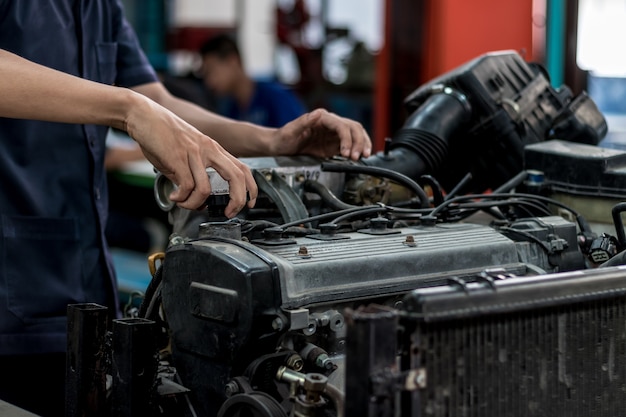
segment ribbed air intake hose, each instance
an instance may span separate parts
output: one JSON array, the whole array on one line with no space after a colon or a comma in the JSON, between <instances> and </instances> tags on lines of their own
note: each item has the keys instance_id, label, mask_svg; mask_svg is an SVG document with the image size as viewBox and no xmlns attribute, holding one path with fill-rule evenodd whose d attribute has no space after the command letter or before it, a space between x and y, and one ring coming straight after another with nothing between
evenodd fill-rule
<instances>
[{"instance_id":1,"label":"ribbed air intake hose","mask_svg":"<svg viewBox=\"0 0 626 417\"><path fill-rule=\"evenodd\" d=\"M447 156L450 139L461 131L471 119L471 107L466 97L461 93L448 87L438 90L428 97L407 119L402 129L398 131L393 138L388 150L362 160L363 164L369 166L382 167L399 172L415 180L425 174L434 172L444 164Z\"/></svg>"}]
</instances>

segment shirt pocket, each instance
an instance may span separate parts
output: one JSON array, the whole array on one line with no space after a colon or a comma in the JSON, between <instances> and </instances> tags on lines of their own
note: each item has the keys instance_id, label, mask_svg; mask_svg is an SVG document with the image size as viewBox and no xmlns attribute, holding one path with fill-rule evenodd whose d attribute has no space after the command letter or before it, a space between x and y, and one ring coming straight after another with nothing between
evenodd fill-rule
<instances>
[{"instance_id":1,"label":"shirt pocket","mask_svg":"<svg viewBox=\"0 0 626 417\"><path fill-rule=\"evenodd\" d=\"M6 300L8 309L26 324L43 323L65 317L68 304L82 302L83 295L82 284L83 279L82 254L78 221L70 218L14 217L2 216L2 234L3 242L2 265L7 295Z\"/></svg>"},{"instance_id":2,"label":"shirt pocket","mask_svg":"<svg viewBox=\"0 0 626 417\"><path fill-rule=\"evenodd\" d=\"M117 58L118 44L115 42L100 42L96 44L96 59L97 59L99 82L111 85L114 84L117 74Z\"/></svg>"}]
</instances>

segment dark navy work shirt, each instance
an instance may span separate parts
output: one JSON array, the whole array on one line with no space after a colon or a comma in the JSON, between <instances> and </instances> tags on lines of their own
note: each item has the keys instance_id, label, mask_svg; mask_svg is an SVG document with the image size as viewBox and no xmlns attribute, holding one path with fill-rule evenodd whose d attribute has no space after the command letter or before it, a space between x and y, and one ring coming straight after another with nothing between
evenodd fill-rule
<instances>
[{"instance_id":1,"label":"dark navy work shirt","mask_svg":"<svg viewBox=\"0 0 626 417\"><path fill-rule=\"evenodd\" d=\"M24 353L63 352L66 346L66 305L72 303L93 302L115 307L115 279L104 236L107 208L107 190L103 164L107 126L78 125L0 118L0 355ZM98 82L128 87L156 81L156 76L139 46L135 34L125 19L119 0L0 0L0 47L42 65Z\"/></svg>"}]
</instances>

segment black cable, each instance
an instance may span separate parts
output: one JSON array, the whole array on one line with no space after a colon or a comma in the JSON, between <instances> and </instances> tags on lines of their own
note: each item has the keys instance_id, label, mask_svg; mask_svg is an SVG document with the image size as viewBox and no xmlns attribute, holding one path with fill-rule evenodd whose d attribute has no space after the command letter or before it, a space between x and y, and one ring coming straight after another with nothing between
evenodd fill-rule
<instances>
[{"instance_id":1,"label":"black cable","mask_svg":"<svg viewBox=\"0 0 626 417\"><path fill-rule=\"evenodd\" d=\"M439 204L443 203L444 199L443 194L443 189L440 184L433 176L429 175L422 175L420 178L420 182L426 183L431 188L433 196L433 201L435 206L439 205Z\"/></svg>"},{"instance_id":2,"label":"black cable","mask_svg":"<svg viewBox=\"0 0 626 417\"><path fill-rule=\"evenodd\" d=\"M497 219L503 220L507 220L507 217L501 211L496 208L492 207L487 207L489 208L482 209L480 210L488 214Z\"/></svg>"},{"instance_id":3,"label":"black cable","mask_svg":"<svg viewBox=\"0 0 626 417\"><path fill-rule=\"evenodd\" d=\"M544 215L550 215L551 213L544 207L531 201L523 200L506 201L488 202L482 202L462 203L454 208L460 211L451 217L449 213L445 220L452 221L460 221L471 216L480 210L496 218L507 220L508 218L502 211L498 210L498 207L516 206L518 209L523 210L530 218L537 215L525 206L529 206L534 209L542 211Z\"/></svg>"},{"instance_id":4,"label":"black cable","mask_svg":"<svg viewBox=\"0 0 626 417\"><path fill-rule=\"evenodd\" d=\"M540 212L547 216L552 214L545 205L525 199L516 199L510 201L506 200L497 202L483 202L463 203L459 204L458 208L467 210L467 212L459 213L452 218L455 221L459 221L467 218L476 213L477 209L483 211L496 218L505 219L509 218L497 208L499 207L516 206L518 209L522 210L530 217L537 216L536 212L531 211L528 207ZM590 230L588 226L583 229L581 226L581 230ZM451 220L448 216L446 219Z\"/></svg>"},{"instance_id":5,"label":"black cable","mask_svg":"<svg viewBox=\"0 0 626 417\"><path fill-rule=\"evenodd\" d=\"M285 229L305 223L320 221L334 218L333 223L337 223L337 218L342 219L372 213L387 212L400 215L399 218L402 218L402 215L406 215L413 219L417 216L430 213L433 210L429 208L417 209L412 209L400 208L392 206L387 206L380 203L376 205L358 206L352 208L326 213L297 220L277 226L284 229Z\"/></svg>"},{"instance_id":6,"label":"black cable","mask_svg":"<svg viewBox=\"0 0 626 417\"><path fill-rule=\"evenodd\" d=\"M477 208L482 210L487 208L506 205L529 206L537 210L543 210L546 214L550 214L545 208L539 205L535 204L532 200L540 201L548 204L552 204L570 211L576 218L580 228L584 231L589 231L590 229L583 217L573 209L555 200L545 197L536 195L519 193L507 193L503 194L475 194L456 197L445 201L440 205L433 209L428 208L414 209L401 208L392 206L379 205L371 206L357 206L341 210L309 217L282 224L278 227L285 228L299 225L305 223L334 219L332 222L336 223L355 216L374 213L387 212L395 218L400 219L407 215L409 219L416 219L415 216L419 216L423 214L428 214L431 216L436 216L453 204L461 202L457 208L462 209L473 210ZM485 203L474 202L464 205L462 202L475 199L490 200L512 200L506 201L484 202ZM471 215L471 212L458 217L461 218Z\"/></svg>"},{"instance_id":7,"label":"black cable","mask_svg":"<svg viewBox=\"0 0 626 417\"><path fill-rule=\"evenodd\" d=\"M364 210L357 212L347 213L332 220L330 223L336 224L349 218L354 217L358 215L363 215L379 213L388 211L388 207L383 206L373 207L371 206L366 209L368 210Z\"/></svg>"},{"instance_id":8,"label":"black cable","mask_svg":"<svg viewBox=\"0 0 626 417\"><path fill-rule=\"evenodd\" d=\"M507 216L498 209L499 206L507 206L512 204L508 201L507 204L498 205L496 204L490 204L480 205L476 204L459 206L458 208L461 212L456 213L452 216L449 214L445 219L449 221L461 221L473 215L478 211L482 211L496 218L504 220L510 220ZM536 215L521 204L517 208L524 211L530 218Z\"/></svg>"},{"instance_id":9,"label":"black cable","mask_svg":"<svg viewBox=\"0 0 626 417\"><path fill-rule=\"evenodd\" d=\"M484 199L492 199L496 200L518 198L523 198L531 200L537 200L560 207L570 212L576 217L580 215L576 210L560 202L547 197L533 194L513 193L498 194L492 193L494 194L470 194L458 197L455 197L449 200L444 201L444 203L434 208L429 215L436 216L451 204L462 202L467 200Z\"/></svg>"},{"instance_id":10,"label":"black cable","mask_svg":"<svg viewBox=\"0 0 626 417\"><path fill-rule=\"evenodd\" d=\"M421 186L409 177L400 173L386 168L361 165L353 165L333 163L323 162L321 165L321 171L361 174L379 176L388 178L408 188L416 194L420 201L423 208L426 208L430 206L429 198Z\"/></svg>"},{"instance_id":11,"label":"black cable","mask_svg":"<svg viewBox=\"0 0 626 417\"><path fill-rule=\"evenodd\" d=\"M155 302L160 302L160 298L161 296L160 291L163 273L163 264L161 263L150 282L145 292L145 296L140 305L138 313L138 317L151 319L151 315L153 312Z\"/></svg>"},{"instance_id":12,"label":"black cable","mask_svg":"<svg viewBox=\"0 0 626 417\"><path fill-rule=\"evenodd\" d=\"M522 183L527 177L527 171L522 171L505 183L493 191L497 194L508 192ZM464 176L464 177L445 198L445 201L453 197L468 183L472 180L472 175L470 171L469 173ZM506 218L505 214L499 213L501 214L496 213L497 210L491 210L487 213L497 218ZM475 213L468 213L463 219L470 216ZM533 213L528 213L531 215ZM484 209L480 209L484 211Z\"/></svg>"},{"instance_id":13,"label":"black cable","mask_svg":"<svg viewBox=\"0 0 626 417\"><path fill-rule=\"evenodd\" d=\"M283 233L287 234L291 236L306 236L312 234L316 234L320 233L319 229L308 227L293 226L289 226L283 230Z\"/></svg>"},{"instance_id":14,"label":"black cable","mask_svg":"<svg viewBox=\"0 0 626 417\"><path fill-rule=\"evenodd\" d=\"M321 183L317 181L311 180L306 180L303 184L304 190L308 192L313 192L319 195L323 202L327 204L331 209L339 210L357 207L353 205L348 204L342 201L331 192L326 186Z\"/></svg>"},{"instance_id":15,"label":"black cable","mask_svg":"<svg viewBox=\"0 0 626 417\"><path fill-rule=\"evenodd\" d=\"M445 200L452 198L471 181L473 177L471 173L472 172L468 172L454 187L446 196L444 199Z\"/></svg>"},{"instance_id":16,"label":"black cable","mask_svg":"<svg viewBox=\"0 0 626 417\"><path fill-rule=\"evenodd\" d=\"M624 231L624 226L621 217L622 212L626 211L626 202L622 202L615 205L612 209L612 216L614 224L616 231L617 239L620 245L621 250L626 247L626 235Z\"/></svg>"},{"instance_id":17,"label":"black cable","mask_svg":"<svg viewBox=\"0 0 626 417\"><path fill-rule=\"evenodd\" d=\"M548 247L546 243L542 241L537 237L525 231L513 228L507 227L501 227L497 229L506 233L512 233L517 234L526 238L532 241L537 244L545 251L547 255L552 255L553 251Z\"/></svg>"},{"instance_id":18,"label":"black cable","mask_svg":"<svg viewBox=\"0 0 626 417\"><path fill-rule=\"evenodd\" d=\"M497 194L474 194L457 197L447 200L442 204L431 211L430 215L435 216L439 215L445 209L452 204L474 199L507 199L520 198L540 201L557 206L566 210L573 214L576 219L580 229L585 232L591 232L589 226L581 215L576 211L570 207L558 201L543 196L521 193L511 193Z\"/></svg>"},{"instance_id":19,"label":"black cable","mask_svg":"<svg viewBox=\"0 0 626 417\"><path fill-rule=\"evenodd\" d=\"M247 235L255 231L262 230L271 227L275 227L279 225L271 221L263 220L243 220L241 224L241 235Z\"/></svg>"},{"instance_id":20,"label":"black cable","mask_svg":"<svg viewBox=\"0 0 626 417\"><path fill-rule=\"evenodd\" d=\"M512 201L485 202L465 203L459 205L459 208L468 209L481 209L492 207L513 206L517 206L522 209L523 209L531 216L536 216L536 214L528 210L525 206L530 207L538 211L542 212L543 215L552 215L546 207L531 201L521 199L517 199Z\"/></svg>"},{"instance_id":21,"label":"black cable","mask_svg":"<svg viewBox=\"0 0 626 417\"><path fill-rule=\"evenodd\" d=\"M523 183L523 182L528 176L527 170L523 170L515 176L494 190L493 191L494 194L504 193L509 191Z\"/></svg>"},{"instance_id":22,"label":"black cable","mask_svg":"<svg viewBox=\"0 0 626 417\"><path fill-rule=\"evenodd\" d=\"M372 206L358 206L358 207L346 209L328 213L325 213L297 220L279 225L280 228L285 228L293 226L297 226L303 223L306 223L320 221L339 216L344 214L359 211Z\"/></svg>"}]
</instances>

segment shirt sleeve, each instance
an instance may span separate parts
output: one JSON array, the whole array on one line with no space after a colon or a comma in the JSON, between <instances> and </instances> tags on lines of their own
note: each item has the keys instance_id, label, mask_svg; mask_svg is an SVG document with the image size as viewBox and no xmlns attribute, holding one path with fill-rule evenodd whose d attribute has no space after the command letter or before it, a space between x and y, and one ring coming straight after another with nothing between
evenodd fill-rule
<instances>
[{"instance_id":1,"label":"shirt sleeve","mask_svg":"<svg viewBox=\"0 0 626 417\"><path fill-rule=\"evenodd\" d=\"M119 0L115 0L115 15L114 20L115 40L117 43L117 72L115 84L122 87L131 87L152 82L158 81L158 77L148 60L140 45L135 32L125 17L122 5Z\"/></svg>"},{"instance_id":2,"label":"shirt sleeve","mask_svg":"<svg viewBox=\"0 0 626 417\"><path fill-rule=\"evenodd\" d=\"M276 86L272 92L273 96L271 99L271 119L270 124L274 127L281 127L304 114L306 110L301 101L292 92L281 86Z\"/></svg>"}]
</instances>

